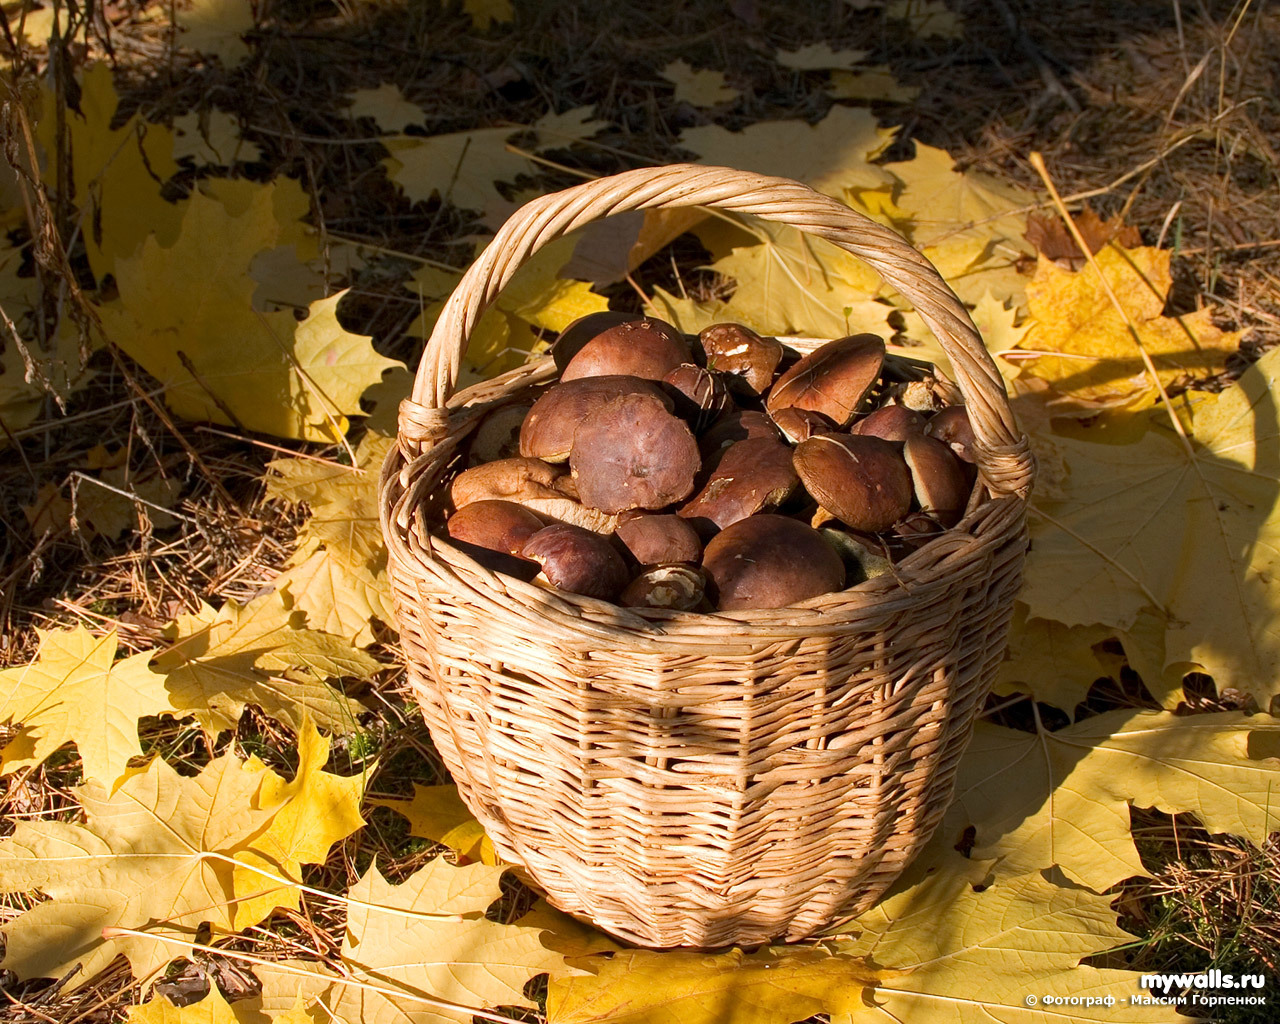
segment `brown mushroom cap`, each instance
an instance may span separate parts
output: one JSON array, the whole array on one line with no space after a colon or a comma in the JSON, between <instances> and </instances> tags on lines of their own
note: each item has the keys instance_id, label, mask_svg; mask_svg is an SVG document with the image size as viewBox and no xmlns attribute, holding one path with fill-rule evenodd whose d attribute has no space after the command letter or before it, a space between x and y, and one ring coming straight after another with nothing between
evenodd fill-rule
<instances>
[{"instance_id":1,"label":"brown mushroom cap","mask_svg":"<svg viewBox=\"0 0 1280 1024\"><path fill-rule=\"evenodd\" d=\"M541 573L554 587L565 591L608 600L614 599L628 582L628 575L624 561L606 537L568 524L559 523L546 527L531 536L521 551L522 556L538 563L541 567Z\"/></svg>"},{"instance_id":2,"label":"brown mushroom cap","mask_svg":"<svg viewBox=\"0 0 1280 1024\"><path fill-rule=\"evenodd\" d=\"M960 405L945 408L934 414L928 421L925 427L925 433L947 444L958 458L970 464L977 463L974 451L975 437L966 407Z\"/></svg>"},{"instance_id":3,"label":"brown mushroom cap","mask_svg":"<svg viewBox=\"0 0 1280 1024\"><path fill-rule=\"evenodd\" d=\"M685 363L670 371L662 380L674 392L675 412L690 423L696 432L712 421L732 405L722 376L691 363Z\"/></svg>"},{"instance_id":4,"label":"brown mushroom cap","mask_svg":"<svg viewBox=\"0 0 1280 1024\"><path fill-rule=\"evenodd\" d=\"M897 445L879 438L838 434L827 434L813 437L801 443L794 452L795 468L807 490L820 504L853 529L874 532L889 528L910 509L913 492L911 475Z\"/></svg>"},{"instance_id":5,"label":"brown mushroom cap","mask_svg":"<svg viewBox=\"0 0 1280 1024\"><path fill-rule=\"evenodd\" d=\"M683 336L675 327L656 318L638 318L606 329L584 344L566 365L561 375L562 382L606 375L628 375L658 381L682 363L691 362L691 351Z\"/></svg>"},{"instance_id":6,"label":"brown mushroom cap","mask_svg":"<svg viewBox=\"0 0 1280 1024\"><path fill-rule=\"evenodd\" d=\"M852 420L859 403L877 381L885 356L884 340L872 334L860 334L830 342L804 357L780 376L768 393L766 407L771 414L788 405L820 413L840 426L846 425Z\"/></svg>"},{"instance_id":7,"label":"brown mushroom cap","mask_svg":"<svg viewBox=\"0 0 1280 1024\"><path fill-rule=\"evenodd\" d=\"M777 507L795 491L799 481L793 462L791 449L779 441L765 437L739 441L726 449L707 482L695 497L678 511L678 515L687 519L705 519L722 528L768 508Z\"/></svg>"},{"instance_id":8,"label":"brown mushroom cap","mask_svg":"<svg viewBox=\"0 0 1280 1024\"><path fill-rule=\"evenodd\" d=\"M784 516L765 514L742 519L723 530L710 541L704 553L703 566L709 576L719 609L778 608L843 588L845 577L843 563L832 547L812 528Z\"/></svg>"},{"instance_id":9,"label":"brown mushroom cap","mask_svg":"<svg viewBox=\"0 0 1280 1024\"><path fill-rule=\"evenodd\" d=\"M776 338L761 336L743 325L732 323L710 325L701 331L699 338L708 368L731 375L731 382L736 383L741 390L754 397L764 393L770 386L775 371L783 356L783 347Z\"/></svg>"},{"instance_id":10,"label":"brown mushroom cap","mask_svg":"<svg viewBox=\"0 0 1280 1024\"><path fill-rule=\"evenodd\" d=\"M503 500L486 499L473 502L461 508L450 517L446 524L449 535L452 539L512 555L518 555L527 540L546 525L539 516L520 504Z\"/></svg>"},{"instance_id":11,"label":"brown mushroom cap","mask_svg":"<svg viewBox=\"0 0 1280 1024\"><path fill-rule=\"evenodd\" d=\"M552 345L550 351L557 368L563 371L576 354L589 342L605 331L640 318L634 313L612 310L605 310L588 314L573 321L563 330Z\"/></svg>"},{"instance_id":12,"label":"brown mushroom cap","mask_svg":"<svg viewBox=\"0 0 1280 1024\"><path fill-rule=\"evenodd\" d=\"M618 375L614 376L595 376L554 385L539 397L524 419L520 434L520 455L561 463L569 457L575 431L589 414L623 395L640 394L657 397L669 411L675 405L657 382L633 376Z\"/></svg>"},{"instance_id":13,"label":"brown mushroom cap","mask_svg":"<svg viewBox=\"0 0 1280 1024\"><path fill-rule=\"evenodd\" d=\"M903 457L910 471L916 500L922 511L932 514L947 527L955 524L968 498L969 490L966 472L947 444L934 437L920 434L907 439L903 449Z\"/></svg>"},{"instance_id":14,"label":"brown mushroom cap","mask_svg":"<svg viewBox=\"0 0 1280 1024\"><path fill-rule=\"evenodd\" d=\"M687 425L654 396L632 394L619 397L588 415L577 428L569 461L582 503L610 514L635 508L659 509L688 497L701 464L695 440Z\"/></svg>"},{"instance_id":15,"label":"brown mushroom cap","mask_svg":"<svg viewBox=\"0 0 1280 1024\"><path fill-rule=\"evenodd\" d=\"M699 449L705 460L710 460L715 453L739 441L757 437L765 437L780 441L782 436L776 425L767 413L756 410L731 410L714 422L699 438Z\"/></svg>"},{"instance_id":16,"label":"brown mushroom cap","mask_svg":"<svg viewBox=\"0 0 1280 1024\"><path fill-rule=\"evenodd\" d=\"M611 533L616 525L615 517L584 506L574 499L576 492L571 478L563 467L552 465L537 459L515 457L474 467L461 473L452 483L451 498L455 507L461 509L477 501L499 499L520 504L546 519L565 522L599 533Z\"/></svg>"},{"instance_id":17,"label":"brown mushroom cap","mask_svg":"<svg viewBox=\"0 0 1280 1024\"><path fill-rule=\"evenodd\" d=\"M926 421L920 413L901 405L888 405L875 410L857 421L850 429L851 434L861 436L874 436L888 441L903 442L913 435L923 434Z\"/></svg>"},{"instance_id":18,"label":"brown mushroom cap","mask_svg":"<svg viewBox=\"0 0 1280 1024\"><path fill-rule=\"evenodd\" d=\"M706 574L699 566L679 564L657 566L640 573L623 591L618 602L627 607L659 608L686 611L694 610L705 601Z\"/></svg>"},{"instance_id":19,"label":"brown mushroom cap","mask_svg":"<svg viewBox=\"0 0 1280 1024\"><path fill-rule=\"evenodd\" d=\"M618 538L641 565L650 565L685 562L699 562L702 552L702 543L697 533L689 523L674 514L633 514L624 520L621 516L616 532Z\"/></svg>"},{"instance_id":20,"label":"brown mushroom cap","mask_svg":"<svg viewBox=\"0 0 1280 1024\"><path fill-rule=\"evenodd\" d=\"M829 418L817 412L792 406L788 406L779 409L772 414L773 421L788 441L794 444L807 439L815 434L835 431L837 427Z\"/></svg>"}]
</instances>

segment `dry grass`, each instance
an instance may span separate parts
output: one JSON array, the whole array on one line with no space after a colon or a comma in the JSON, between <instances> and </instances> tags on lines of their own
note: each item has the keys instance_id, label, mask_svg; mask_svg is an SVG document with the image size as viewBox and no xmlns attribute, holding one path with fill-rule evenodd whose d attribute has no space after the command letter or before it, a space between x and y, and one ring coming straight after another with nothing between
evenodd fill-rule
<instances>
[{"instance_id":1,"label":"dry grass","mask_svg":"<svg viewBox=\"0 0 1280 1024\"><path fill-rule=\"evenodd\" d=\"M385 151L343 108L350 91L392 80L427 111L429 133L530 122L547 110L590 104L612 127L587 146L552 156L572 170L552 170L518 187L545 189L570 184L578 176L679 159L678 132L711 120L735 129L768 118L819 118L831 103L819 87L824 75L782 69L770 54L814 42L864 49L922 92L914 103L877 105L882 122L904 126L890 156L907 156L913 139L947 147L969 164L1034 187L1028 153L1041 150L1060 189L1140 227L1145 243L1173 245L1182 256L1172 307L1214 306L1223 322L1248 329L1239 366L1280 339L1280 159L1280 9L1263 3L1061 0L1053 4L958 3L968 30L961 43L914 40L901 24L835 0L660 0L654 3L517 2L517 23L481 35L465 16L419 2L405 6L279 0L254 36L251 58L231 72L172 52L163 24L143 17L158 4L123 0L105 6L96 51L113 53L125 110L156 120L215 108L232 112L264 158L243 172L260 179L283 173L300 179L311 199L311 220L327 239L362 242L384 253L355 277L343 319L397 359L416 360L418 341L404 332L418 309L402 290L406 272L424 258L462 267L483 229L474 218L437 201L409 205L378 167ZM99 353L98 376L61 417L53 407L0 455L0 664L26 662L35 648L34 628L74 624L117 629L130 650L151 647L162 622L205 601L243 600L269 581L291 550L299 515L263 498L264 466L280 453L252 439L164 420L123 378L128 365ZM1151 970L1258 962L1274 973L1279 927L1277 852L1204 835L1185 823L1139 813L1134 823L1154 878L1124 886L1120 904L1129 925L1146 938L1129 963ZM185 459L178 526L156 533L140 507L138 527L116 542L65 531L32 537L22 510L45 482L62 485L100 443L132 446L135 468ZM330 770L350 774L376 762L370 792L388 797L445 777L395 672L388 670L356 732L335 742ZM0 984L0 1020L109 1021L142 995L120 962L71 994L45 982ZM343 891L377 858L384 872L403 878L436 850L407 835L402 818L380 809L306 881L320 888ZM300 913L280 914L241 945L263 955L326 957L340 944L342 919L334 905L307 898ZM75 757L67 754L7 779L0 806L4 822L74 813ZM743 99L713 113L676 103L659 70L676 58L724 71ZM192 771L217 752L198 731L165 719L144 723L145 747ZM292 737L271 720L249 713L228 743L287 769ZM197 998L209 973L230 993L240 981L227 962L175 968L168 992ZM698 247L681 243L642 270L645 281L697 280ZM1095 708L1144 702L1139 682L1130 677L1094 693ZM27 78L43 71L43 56L28 51L14 63ZM395 665L394 637L376 649ZM176 186L190 189L200 172L187 171Z\"/></svg>"}]
</instances>

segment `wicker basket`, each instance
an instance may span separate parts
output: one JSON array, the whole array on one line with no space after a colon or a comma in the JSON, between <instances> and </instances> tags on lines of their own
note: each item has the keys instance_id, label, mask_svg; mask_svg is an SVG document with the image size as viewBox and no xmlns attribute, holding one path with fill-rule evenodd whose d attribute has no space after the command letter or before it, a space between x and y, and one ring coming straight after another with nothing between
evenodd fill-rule
<instances>
[{"instance_id":1,"label":"wicker basket","mask_svg":"<svg viewBox=\"0 0 1280 1024\"><path fill-rule=\"evenodd\" d=\"M1026 545L1024 513L1034 462L1014 423L1000 377L963 307L929 262L893 231L796 182L716 167L678 165L627 172L533 200L510 218L451 295L426 347L411 397L401 405L398 444L381 473L380 508L409 678L440 754L503 859L524 866L552 904L626 940L652 947L746 945L810 935L871 906L931 835L949 799L956 768L1002 652ZM556 376L549 358L453 395L466 341L481 315L523 261L545 244L597 218L630 210L697 205L715 207L786 223L827 239L865 260L916 307L951 359L978 438L982 486L961 523L900 562L895 573L785 609L711 614L632 610L498 576L428 533L480 417L500 404L528 399Z\"/></svg>"}]
</instances>

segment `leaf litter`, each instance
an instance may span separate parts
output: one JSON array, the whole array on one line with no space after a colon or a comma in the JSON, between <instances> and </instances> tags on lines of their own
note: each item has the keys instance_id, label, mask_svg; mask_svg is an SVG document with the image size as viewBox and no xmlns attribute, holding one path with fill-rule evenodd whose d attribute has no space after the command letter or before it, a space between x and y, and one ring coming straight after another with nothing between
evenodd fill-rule
<instances>
[{"instance_id":1,"label":"leaf litter","mask_svg":"<svg viewBox=\"0 0 1280 1024\"><path fill-rule=\"evenodd\" d=\"M479 863L455 867L438 861L407 872L392 859L399 884L376 868L325 870L333 896L356 900L347 915L326 910L326 900L287 884L308 864L317 864L343 837L360 828L361 781L321 770L369 720L371 699L358 705L327 685L336 678L365 678L379 670L365 650L382 651L390 621L371 483L390 438L371 431L322 457L277 451L265 484L268 499L286 510L298 533L255 580L275 589L240 594L247 603L194 604L158 620L153 634L110 631L97 624L81 641L98 652L91 668L46 673L54 685L75 686L91 700L111 691L112 677L145 671L172 683L182 706L162 711L158 692L147 713L120 715L111 740L96 738L104 723L46 718L15 684L10 720L23 736L41 738L40 756L13 765L11 779L58 768L47 755L70 740L76 743L86 781L78 793L86 824L23 823L16 838L0 844L11 891L41 890L48 899L27 912L56 923L67 900L80 900L85 893L39 880L29 851L76 843L111 850L116 828L114 802L127 792L153 808L135 819L141 846L154 841L145 822L163 804L199 817L202 799L220 812L178 859L191 869L183 881L169 882L178 912L198 888L207 898L199 923L214 923L217 942L279 908L278 923L296 909L319 916L330 936L341 934L340 947L319 945L290 972L257 968L265 987L256 1012L249 1001L219 1005L217 991L173 1017L157 995L146 1005L157 1019L262 1019L314 1020L330 1012L344 1019L463 1019L461 1006L529 1005L524 983L545 971L552 975L548 1015L561 1020L664 1020L669 1006L685 1007L691 1016L723 1003L722 993L755 992L752 981L775 956L785 981L777 992L765 986L761 998L729 999L739 1020L787 1020L799 991L812 991L810 1010L849 1020L928 1012L931 1018L966 1020L975 1012L1012 1020L1044 1019L1018 1001L1028 986L1069 995L1124 992L1133 987L1132 973L1081 965L1081 959L1132 940L1120 927L1102 883L1140 875L1145 868L1135 857L1128 808L1136 804L1198 815L1212 828L1260 842L1269 826L1258 783L1270 767L1269 758L1250 755L1249 737L1266 731L1269 717L1213 716L1094 716L1052 733L985 725L966 766L989 775L974 786L962 781L963 799L952 812L969 814L978 839L968 860L940 849L930 853L883 903L852 925L850 935L793 955L773 950L699 966L685 954L628 954L623 959L585 951L569 963L557 952L556 931L490 921L501 867L484 863L483 848L452 790L432 780L432 803L420 794L408 802L378 799L367 803L409 812L409 832L481 855ZM1195 550L1204 533L1196 523L1175 523L1182 492L1162 490L1153 469L1150 488L1130 499L1137 515L1090 519L1087 505L1102 483L1131 478L1135 465L1179 466L1177 442L1151 413L1130 445L1057 432L1042 393L1027 383L1025 409L1043 402L1035 422L1037 451L1061 453L1063 472L1042 500L1021 627L1023 642L1003 670L1009 693L1024 683L1050 704L1085 704L1092 673L1113 673L1115 656L1096 653L1118 638L1131 664L1159 666L1143 678L1171 710L1182 701L1181 668L1210 672L1219 683L1240 685L1262 707L1272 695L1267 667L1247 652L1267 649L1271 571L1261 543L1240 573L1241 552L1253 552L1251 533L1275 505L1260 493L1267 474L1250 453L1265 450L1241 425L1275 390L1269 374L1259 369L1217 398L1198 402L1188 422L1195 453L1207 453L1177 477L1179 487L1204 487L1208 496L1227 499L1228 509L1202 509L1223 535L1222 554ZM864 110L837 106L821 117L760 119L681 127L674 140L686 154L772 173L795 174L904 233L939 263L982 323L993 348L1002 353L1067 348L1050 333L1060 314L1033 282L1027 212L1040 201L1036 192L958 165L950 152L915 141L914 154L894 143L894 132ZM206 269L190 256L185 269L172 269L166 251L195 247L218 217L238 226L226 233L232 244L213 247L219 257L228 256L226 281L241 277L224 306L211 305L208 323L230 316L241 333L270 316L243 286L246 267L265 250L293 248L295 263L305 263L317 250L315 237L299 227L315 210L283 202L287 190L305 194L286 176L269 185L213 178L193 189L174 191L173 141L141 115L119 118L109 76L95 70L86 80L85 125L72 162L83 186L73 191L95 227L82 238L97 283L119 279L118 294L95 294L111 339L158 338L166 319L190 311L164 307L169 293L184 292ZM277 376L291 383L258 394L215 383L225 365L188 356L191 365L155 373L166 347L153 340L133 342L131 356L165 387L164 396L187 431L192 420L212 421L236 432L339 442L369 409L367 394L380 394L378 410L394 409L394 388L382 397L389 381L402 381L389 358L374 355L369 333L347 332L339 320L334 289L312 313L313 346L296 321L269 320L283 339L302 337L301 351L317 353L314 365L301 358ZM709 242L705 276L725 283L718 296L683 292L679 278L652 288L648 295L690 325L703 316L754 318L769 330L832 335L849 327L855 315L883 329L901 323L903 344L929 345L909 307L836 253L781 232L717 233L704 225L698 234ZM492 214L545 170L536 154L564 150L590 166L604 152L582 144L596 137L617 145L616 108L570 102L524 112L499 126L448 123L429 100L421 110L428 137L388 141L387 174L420 209L443 209L443 204ZM585 273L564 273L573 245L552 250L496 312L471 370L476 376L521 360L581 309L600 308L602 296ZM161 713L174 724L191 714L210 735L233 729L246 740L256 707L283 720L285 745L293 732L300 764L291 782L254 758L226 753L185 765L183 776L173 773L151 743L155 730L138 719ZM96 967L116 949L126 949L139 977L194 945L196 919L179 912L158 917L177 945L125 935L77 954ZM232 4L225 14L209 14L210 42L195 45L189 32L178 43L224 55L214 58L226 69L259 46ZM947 37L966 28L940 4L896 4L888 14L924 40ZM422 316L402 318L411 342L396 352L409 358L432 320L431 306L445 294L457 276L420 274ZM1206 627L1206 609L1190 601L1191 579L1207 580L1211 592L1245 594L1247 614L1232 621L1229 599L1219 621ZM450 909L455 874L476 868L485 881L457 922L433 917ZM478 32L496 32L517 14L504 4L469 4L460 18ZM26 975L66 965L31 965L21 937L33 919L21 916L8 926L11 953ZM483 951L512 950L510 975L495 976L483 954L469 962L451 951L478 942ZM1158 565L1154 557L1132 558L1131 552L1170 546L1169 533L1183 539L1184 562ZM1106 837L1105 854L1075 848L1057 833L1082 827ZM1045 271L1046 291L1066 291L1089 270L1057 267ZM628 274L640 268L647 256L631 261L648 219L612 260ZM894 102L893 79L856 86L845 80L848 92L871 91L865 99ZM1222 341L1211 361L1179 371L1217 372L1239 335ZM1006 808L999 780L1015 773L1021 815ZM111 197L129 188L140 198L127 225ZM319 387L314 380L324 363L339 367L351 382L345 391L332 379ZM1174 1020L1166 1009L1130 1008L1117 1019ZM210 851L239 859L243 865L223 871L217 858L193 857L207 839ZM866 74L849 58L849 66L824 79L823 87L838 95L842 74ZM1035 774L1023 770L1047 746L1062 752ZM254 942L273 959L299 955L298 947ZM1159 286L1168 263L1167 249L1151 246ZM1064 885L1039 872L1055 866L1086 889ZM1166 319L1171 283L1162 285L1161 306L1145 319ZM1228 813L1211 793L1225 788L1239 797ZM813 40L794 38L776 50L800 54ZM331 972L343 970L372 988L334 982ZM331 741L322 740L302 710L335 732ZM215 773L229 781L212 797L201 797ZM571 924L548 915L541 919L566 938ZM32 414L20 428L42 416L40 403L17 397ZM426 950L438 957L446 978L425 968ZM1142 531L1121 539L1111 527L1126 521ZM102 913L116 914L119 892L107 892ZM1109 767L1139 759L1144 770L1127 774ZM147 919L124 912L123 926L138 931ZM453 1010L430 1004L443 993L458 997ZM1064 668L1053 684L1046 683L1046 660ZM975 969L988 983L976 1000L971 989ZM445 265L464 263L474 243L469 241ZM144 769L130 762L145 746L152 759ZM136 528L120 527L125 543L139 543ZM118 657L106 641L123 640L128 653ZM228 822L232 819L256 833L246 839ZM1065 1020L1103 1019L1094 1014L1070 1012ZM1052 631L1059 656L1041 647ZM1223 333L1206 314L1195 322ZM366 825L353 842L373 842ZM1026 362L1004 366L1011 380ZM1087 794L1080 802L1067 799L1077 786ZM308 826L324 821L331 829L312 834ZM5 345L6 368L13 366L13 346ZM104 854L104 870L124 871ZM1064 602L1061 580L1075 588ZM223 164L230 162L219 146L213 149ZM1062 392L1076 398L1076 389L1062 383ZM1187 753L1176 758L1163 756L1174 748ZM1050 387L1064 378L1045 374ZM274 882L251 867L286 880ZM1115 246L1098 251L1108 261ZM1107 343L1122 351L1123 337ZM797 67L779 71L794 79ZM1052 935L1048 945L1031 937ZM383 431L393 429L383 412ZM690 58L704 67L706 56Z\"/></svg>"}]
</instances>

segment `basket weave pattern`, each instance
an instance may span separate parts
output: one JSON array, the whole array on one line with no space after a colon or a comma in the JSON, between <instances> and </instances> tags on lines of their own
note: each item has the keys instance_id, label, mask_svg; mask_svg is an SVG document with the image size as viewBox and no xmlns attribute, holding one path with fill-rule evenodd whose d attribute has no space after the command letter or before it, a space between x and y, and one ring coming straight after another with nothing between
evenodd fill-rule
<instances>
[{"instance_id":1,"label":"basket weave pattern","mask_svg":"<svg viewBox=\"0 0 1280 1024\"><path fill-rule=\"evenodd\" d=\"M708 947L802 938L870 906L931 836L950 797L955 771L1002 651L1026 545L1025 502L1034 471L1026 440L1017 433L999 376L963 307L928 262L894 232L795 182L726 169L678 165L617 175L536 200L516 213L459 283L428 342L412 395L401 407L399 445L383 469L380 506L409 677L434 739L463 796L505 859L524 866L555 905L639 945ZM428 533L479 418L498 405L527 400L555 378L549 359L454 395L462 353L478 318L518 267L540 246L593 219L624 210L687 205L713 206L778 220L826 238L864 259L913 304L950 356L977 434L982 485L961 524L897 564L895 573L785 609L709 614L632 610L498 576Z\"/></svg>"}]
</instances>

